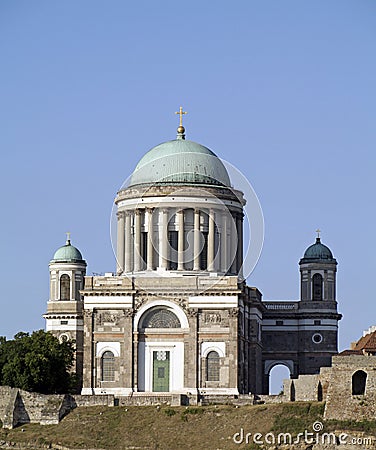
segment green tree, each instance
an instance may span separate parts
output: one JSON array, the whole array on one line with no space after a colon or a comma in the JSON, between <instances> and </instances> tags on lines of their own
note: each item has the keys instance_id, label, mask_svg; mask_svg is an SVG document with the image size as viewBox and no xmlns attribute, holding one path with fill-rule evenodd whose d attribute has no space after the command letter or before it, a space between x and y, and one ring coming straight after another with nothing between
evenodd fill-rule
<instances>
[{"instance_id":1,"label":"green tree","mask_svg":"<svg viewBox=\"0 0 376 450\"><path fill-rule=\"evenodd\" d=\"M74 343L70 341L61 342L55 337L51 333L41 330L33 332L31 335L22 332L15 335L14 340L7 341L5 338L0 338L0 384L21 388L25 390L47 394L54 393L66 393L71 391L76 380L75 374L70 372L74 359Z\"/></svg>"}]
</instances>

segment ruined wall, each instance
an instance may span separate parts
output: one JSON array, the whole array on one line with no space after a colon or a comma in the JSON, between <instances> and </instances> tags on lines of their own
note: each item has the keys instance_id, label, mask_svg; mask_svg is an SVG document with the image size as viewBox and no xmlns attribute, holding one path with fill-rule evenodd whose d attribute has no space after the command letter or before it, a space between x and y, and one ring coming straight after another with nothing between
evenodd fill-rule
<instances>
[{"instance_id":1,"label":"ruined wall","mask_svg":"<svg viewBox=\"0 0 376 450\"><path fill-rule=\"evenodd\" d=\"M92 406L114 406L115 402L113 395L92 395L84 396L78 395L73 397L69 395L46 395L24 391L19 389L6 386L0 386L0 419L3 424L3 428L10 429L22 424L31 423L38 423L43 425L58 424L61 419L72 410L77 407Z\"/></svg>"},{"instance_id":2,"label":"ruined wall","mask_svg":"<svg viewBox=\"0 0 376 450\"><path fill-rule=\"evenodd\" d=\"M354 355L340 356L333 357L332 368L330 372L330 376L326 399L326 404L324 416L327 419L345 420L350 419L360 420L365 419L371 420L376 418L376 357L372 356ZM366 376L364 393L354 394L353 391L354 384L353 379L354 374L359 373L359 371L365 372Z\"/></svg>"}]
</instances>

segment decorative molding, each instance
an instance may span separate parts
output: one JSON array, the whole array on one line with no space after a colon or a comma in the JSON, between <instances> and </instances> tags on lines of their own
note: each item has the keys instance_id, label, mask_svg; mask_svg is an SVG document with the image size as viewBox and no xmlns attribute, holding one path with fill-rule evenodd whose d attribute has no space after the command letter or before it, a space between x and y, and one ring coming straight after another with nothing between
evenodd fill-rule
<instances>
[{"instance_id":1,"label":"decorative molding","mask_svg":"<svg viewBox=\"0 0 376 450\"><path fill-rule=\"evenodd\" d=\"M193 318L198 316L198 309L196 308L187 308L187 313L189 317Z\"/></svg>"},{"instance_id":2,"label":"decorative molding","mask_svg":"<svg viewBox=\"0 0 376 450\"><path fill-rule=\"evenodd\" d=\"M222 318L220 313L204 313L204 323L209 324L218 324L222 322Z\"/></svg>"},{"instance_id":3,"label":"decorative molding","mask_svg":"<svg viewBox=\"0 0 376 450\"><path fill-rule=\"evenodd\" d=\"M230 317L234 317L232 318L238 317L239 313L239 309L237 308L232 308L228 310L229 316Z\"/></svg>"}]
</instances>

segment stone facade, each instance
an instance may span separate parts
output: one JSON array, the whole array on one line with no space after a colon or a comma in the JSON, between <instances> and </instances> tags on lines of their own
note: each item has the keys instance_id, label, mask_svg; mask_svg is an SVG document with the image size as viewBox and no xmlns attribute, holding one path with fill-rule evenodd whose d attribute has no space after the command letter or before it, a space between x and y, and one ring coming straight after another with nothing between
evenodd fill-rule
<instances>
[{"instance_id":1,"label":"stone facade","mask_svg":"<svg viewBox=\"0 0 376 450\"><path fill-rule=\"evenodd\" d=\"M233 188L224 164L209 149L186 139L182 127L176 140L159 145L146 154L137 166L128 185L119 190L115 199L116 215L116 274L85 276L87 266L80 252L68 242L58 250L50 264L50 296L46 314L47 328L60 339L74 339L76 343L76 370L82 381L82 394L93 395L110 394L121 397L147 393L158 397L163 392L195 399L244 394L268 394L270 370L277 364L288 366L293 379L302 374L318 374L321 367L330 365L331 356L337 354L338 315L336 297L336 261L328 248L317 239L300 261L301 283L301 299L296 301L263 301L259 289L246 285L243 272L243 223L246 200L242 192Z\"/></svg>"}]
</instances>

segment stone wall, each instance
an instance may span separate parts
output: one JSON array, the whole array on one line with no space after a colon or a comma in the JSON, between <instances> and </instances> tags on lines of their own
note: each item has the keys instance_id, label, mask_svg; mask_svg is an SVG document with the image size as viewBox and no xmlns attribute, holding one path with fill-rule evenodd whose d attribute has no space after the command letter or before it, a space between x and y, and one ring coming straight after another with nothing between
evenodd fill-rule
<instances>
[{"instance_id":1,"label":"stone wall","mask_svg":"<svg viewBox=\"0 0 376 450\"><path fill-rule=\"evenodd\" d=\"M22 390L5 386L0 386L0 418L3 424L3 428L14 428L15 426L27 423L56 424L74 407L71 397L67 395L45 395L27 392Z\"/></svg>"},{"instance_id":2,"label":"stone wall","mask_svg":"<svg viewBox=\"0 0 376 450\"><path fill-rule=\"evenodd\" d=\"M58 424L61 419L72 410L77 407L94 406L114 406L115 400L113 395L92 395L84 396L78 395L73 397L69 395L45 395L24 391L23 390L6 386L0 386L0 419L3 424L3 428L10 429L22 424L31 423L38 423L42 425Z\"/></svg>"},{"instance_id":3,"label":"stone wall","mask_svg":"<svg viewBox=\"0 0 376 450\"><path fill-rule=\"evenodd\" d=\"M372 356L354 355L340 356L333 357L333 362L327 391L325 412L324 415L325 419L349 420L347 419L360 420L366 419L371 420L376 419L376 357ZM359 372L362 371L366 376L364 393L356 394L353 393L354 382L352 377Z\"/></svg>"}]
</instances>

